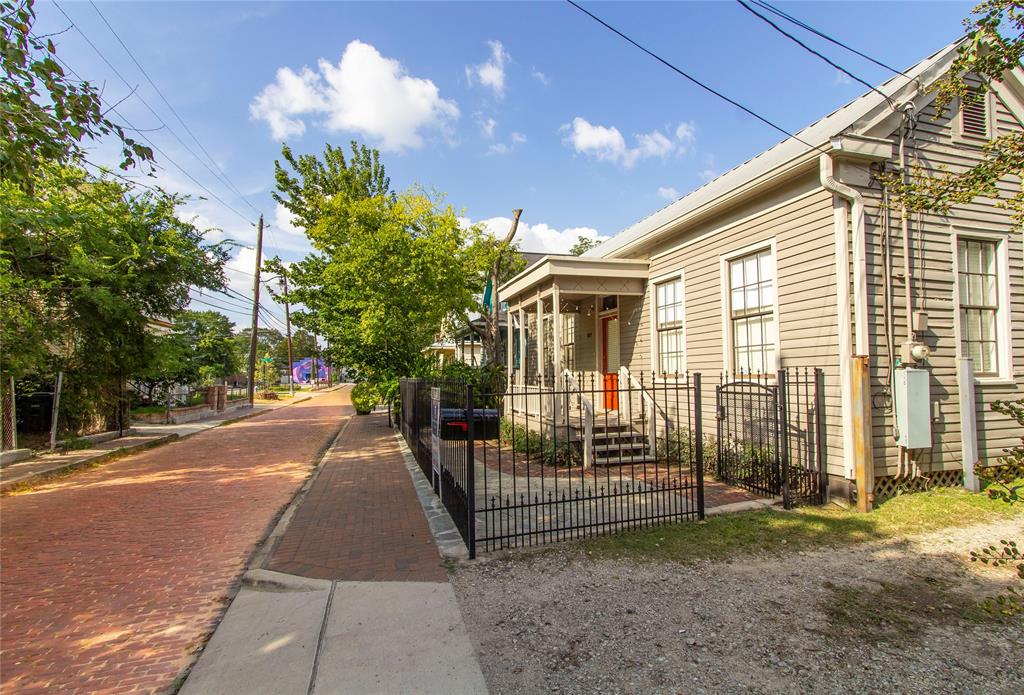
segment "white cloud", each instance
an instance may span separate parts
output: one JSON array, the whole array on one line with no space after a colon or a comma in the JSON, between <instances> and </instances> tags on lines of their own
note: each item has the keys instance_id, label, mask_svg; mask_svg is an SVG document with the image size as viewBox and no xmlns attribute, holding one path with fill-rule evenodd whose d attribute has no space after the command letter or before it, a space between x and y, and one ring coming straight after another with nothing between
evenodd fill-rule
<instances>
[{"instance_id":1,"label":"white cloud","mask_svg":"<svg viewBox=\"0 0 1024 695\"><path fill-rule=\"evenodd\" d=\"M509 146L503 143L496 143L488 146L487 154L494 155L502 155L507 154L512 150Z\"/></svg>"},{"instance_id":2,"label":"white cloud","mask_svg":"<svg viewBox=\"0 0 1024 695\"><path fill-rule=\"evenodd\" d=\"M657 190L658 195L662 198L666 200L673 201L680 197L678 190L673 187L659 187Z\"/></svg>"},{"instance_id":3,"label":"white cloud","mask_svg":"<svg viewBox=\"0 0 1024 695\"><path fill-rule=\"evenodd\" d=\"M680 153L684 152L694 141L696 136L696 126L692 120L687 122L681 122L677 127L675 133Z\"/></svg>"},{"instance_id":4,"label":"white cloud","mask_svg":"<svg viewBox=\"0 0 1024 695\"><path fill-rule=\"evenodd\" d=\"M483 63L465 67L467 79L471 85L476 81L482 85L493 90L496 97L500 98L504 96L505 88L505 65L509 60L509 55L505 50L502 43L496 39L488 42L491 49L491 58Z\"/></svg>"},{"instance_id":5,"label":"white cloud","mask_svg":"<svg viewBox=\"0 0 1024 695\"><path fill-rule=\"evenodd\" d=\"M835 86L842 85L847 85L852 83L851 78L846 74L836 69L832 84Z\"/></svg>"},{"instance_id":6,"label":"white cloud","mask_svg":"<svg viewBox=\"0 0 1024 695\"><path fill-rule=\"evenodd\" d=\"M550 78L546 74L539 70L534 67L531 72L531 76L543 85L547 87L550 83Z\"/></svg>"},{"instance_id":7,"label":"white cloud","mask_svg":"<svg viewBox=\"0 0 1024 695\"><path fill-rule=\"evenodd\" d=\"M305 238L305 234L304 230L296 225L294 216L282 203L278 202L275 208L274 221L275 227L290 236L297 236Z\"/></svg>"},{"instance_id":8,"label":"white cloud","mask_svg":"<svg viewBox=\"0 0 1024 695\"><path fill-rule=\"evenodd\" d=\"M384 57L371 45L355 40L348 44L338 64L322 59L318 61L318 73L305 66L298 74L287 68L278 69L276 81L263 89L249 106L252 118L268 121L274 138L283 139L302 134L307 126L302 116L323 115L322 125L330 132L356 132L372 140L385 151L422 147L424 130L446 130L452 121L459 117L459 109L455 101L442 98L438 88L431 80L410 76L397 60Z\"/></svg>"},{"instance_id":9,"label":"white cloud","mask_svg":"<svg viewBox=\"0 0 1024 695\"><path fill-rule=\"evenodd\" d=\"M489 138L493 138L495 129L497 122L492 118L484 119L478 115L478 124L485 137Z\"/></svg>"},{"instance_id":10,"label":"white cloud","mask_svg":"<svg viewBox=\"0 0 1024 695\"><path fill-rule=\"evenodd\" d=\"M616 127L592 124L581 117L576 117L571 124L564 125L561 130L568 133L565 139L566 143L571 145L577 153L588 155L600 161L610 161L619 163L628 168L633 166L640 160L650 158L664 158L675 152L684 152L694 138L694 128L692 123L682 123L677 127L675 140L656 130L649 133L634 134L636 144L633 148L627 146L625 138Z\"/></svg>"},{"instance_id":11,"label":"white cloud","mask_svg":"<svg viewBox=\"0 0 1024 695\"><path fill-rule=\"evenodd\" d=\"M513 143L520 144L527 142L527 137L525 134L518 132L513 132L510 137Z\"/></svg>"},{"instance_id":12,"label":"white cloud","mask_svg":"<svg viewBox=\"0 0 1024 695\"><path fill-rule=\"evenodd\" d=\"M567 124L561 129L570 131L567 139L572 145L576 152L592 156L599 160L619 161L625 158L627 149L625 141L618 128L593 125L581 117L575 117L571 125Z\"/></svg>"},{"instance_id":13,"label":"white cloud","mask_svg":"<svg viewBox=\"0 0 1024 695\"><path fill-rule=\"evenodd\" d=\"M676 145L664 135L657 131L646 134L640 134L635 136L637 140L637 158L656 157L664 158L674 151Z\"/></svg>"},{"instance_id":14,"label":"white cloud","mask_svg":"<svg viewBox=\"0 0 1024 695\"><path fill-rule=\"evenodd\" d=\"M572 227L559 230L543 223L531 224L520 221L515 239L522 251L561 254L568 253L570 248L577 243L579 237L582 236L603 241L609 237L601 236L598 231L589 227ZM511 219L506 217L494 217L477 221L489 234L503 239L511 226ZM474 223L464 217L461 222L466 226Z\"/></svg>"},{"instance_id":15,"label":"white cloud","mask_svg":"<svg viewBox=\"0 0 1024 695\"><path fill-rule=\"evenodd\" d=\"M304 67L297 73L286 67L281 67L276 74L276 81L266 87L258 94L249 107L251 118L267 120L273 139L283 140L303 134L306 128L305 121L295 117L306 113L320 111L325 108L321 78L308 67Z\"/></svg>"},{"instance_id":16,"label":"white cloud","mask_svg":"<svg viewBox=\"0 0 1024 695\"><path fill-rule=\"evenodd\" d=\"M702 180L706 182L710 181L719 176L720 172L712 168L707 168L698 172L698 177Z\"/></svg>"}]
</instances>

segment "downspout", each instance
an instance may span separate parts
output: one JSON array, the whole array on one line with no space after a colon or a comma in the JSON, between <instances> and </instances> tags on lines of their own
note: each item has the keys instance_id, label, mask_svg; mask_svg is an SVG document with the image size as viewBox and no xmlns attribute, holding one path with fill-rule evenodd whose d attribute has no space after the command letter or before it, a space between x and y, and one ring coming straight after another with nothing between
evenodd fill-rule
<instances>
[{"instance_id":1,"label":"downspout","mask_svg":"<svg viewBox=\"0 0 1024 695\"><path fill-rule=\"evenodd\" d=\"M830 154L822 154L819 159L819 176L822 187L834 195L834 217L837 294L837 313L839 336L839 364L844 461L848 478L852 477L855 452L853 424L853 359L854 338L851 334L850 257L848 246L850 217L848 217L845 202L849 203L852 212L854 263L854 312L853 320L857 355L869 355L867 327L867 300L865 222L863 198L855 189L840 182L834 177L835 163Z\"/></svg>"},{"instance_id":2,"label":"downspout","mask_svg":"<svg viewBox=\"0 0 1024 695\"><path fill-rule=\"evenodd\" d=\"M827 190L844 199L850 203L853 229L853 257L854 331L856 351L857 356L870 356L867 317L868 310L867 291L865 214L863 198L858 191L834 178L835 163L830 154L822 154L819 159L821 184ZM842 249L837 248L837 253L847 258L847 265L849 261L844 242Z\"/></svg>"}]
</instances>

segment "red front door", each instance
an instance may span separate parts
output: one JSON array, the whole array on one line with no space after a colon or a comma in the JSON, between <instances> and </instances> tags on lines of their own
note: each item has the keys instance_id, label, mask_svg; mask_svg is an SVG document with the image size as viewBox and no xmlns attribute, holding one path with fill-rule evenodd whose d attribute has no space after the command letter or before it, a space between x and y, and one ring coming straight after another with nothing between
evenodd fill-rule
<instances>
[{"instance_id":1,"label":"red front door","mask_svg":"<svg viewBox=\"0 0 1024 695\"><path fill-rule=\"evenodd\" d=\"M601 318L602 371L603 375L604 399L604 409L609 410L618 410L619 350L619 341L618 318L617 314Z\"/></svg>"}]
</instances>

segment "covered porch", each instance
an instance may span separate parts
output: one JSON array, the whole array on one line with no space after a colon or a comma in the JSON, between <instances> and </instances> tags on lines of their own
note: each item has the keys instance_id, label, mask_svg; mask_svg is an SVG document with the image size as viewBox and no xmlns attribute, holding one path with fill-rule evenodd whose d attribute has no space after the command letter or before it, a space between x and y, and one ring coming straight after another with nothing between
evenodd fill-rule
<instances>
[{"instance_id":1,"label":"covered porch","mask_svg":"<svg viewBox=\"0 0 1024 695\"><path fill-rule=\"evenodd\" d=\"M622 316L623 305L631 301L631 307L637 305L645 293L649 262L645 260L584 258L572 256L547 256L503 285L499 290L501 300L507 304L511 329L517 333L517 339L506 343L509 383L521 386L547 386L562 390L566 385L566 374L595 374L617 380L620 368L630 360L623 359Z\"/></svg>"},{"instance_id":2,"label":"covered porch","mask_svg":"<svg viewBox=\"0 0 1024 695\"><path fill-rule=\"evenodd\" d=\"M507 342L508 386L508 414L515 424L552 435L561 431L559 438L581 444L586 465L611 456L642 460L651 453L653 398L633 379L628 367L633 356L633 334L623 336L622 325L628 321L635 328L646 287L649 263L644 260L610 260L549 255L499 288L501 299L508 304L508 315L515 338Z\"/></svg>"}]
</instances>

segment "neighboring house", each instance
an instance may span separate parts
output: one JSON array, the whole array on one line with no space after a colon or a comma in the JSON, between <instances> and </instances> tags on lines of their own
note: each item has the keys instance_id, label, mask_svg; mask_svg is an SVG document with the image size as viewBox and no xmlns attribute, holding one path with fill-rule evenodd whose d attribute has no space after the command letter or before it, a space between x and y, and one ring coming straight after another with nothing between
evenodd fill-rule
<instances>
[{"instance_id":1,"label":"neighboring house","mask_svg":"<svg viewBox=\"0 0 1024 695\"><path fill-rule=\"evenodd\" d=\"M423 354L436 359L442 364L453 362L462 362L474 366L482 365L487 357L484 353L482 341L480 336L486 329L486 320L481 314L474 312L468 316L468 324L462 324L454 327L449 336L444 336L423 350ZM499 347L496 362L503 364L507 353L508 326L507 319L507 305L503 296L499 296L500 305L498 318L499 330ZM518 251L527 269L547 257L544 253ZM513 335L513 345L517 345L518 336Z\"/></svg>"},{"instance_id":2,"label":"neighboring house","mask_svg":"<svg viewBox=\"0 0 1024 695\"><path fill-rule=\"evenodd\" d=\"M455 362L462 362L475 366L481 363L482 347L479 337L475 335L462 335L453 340L438 340L423 350L424 355L433 358L443 365Z\"/></svg>"},{"instance_id":3,"label":"neighboring house","mask_svg":"<svg viewBox=\"0 0 1024 695\"><path fill-rule=\"evenodd\" d=\"M994 135L1024 128L1024 72L1018 67L977 104L953 104L937 119L929 87L948 70L959 44L952 44L896 77L675 202L632 225L581 258L549 256L508 281L500 291L526 338L525 361L510 376L514 383L557 382L564 370L614 377L621 367L665 379L678 372L702 372L705 384L717 384L721 371L771 374L780 367L816 367L824 370L828 470L831 495L848 496L852 485L856 452L853 404L854 355L870 358L871 455L875 479L921 474L947 482L957 478L973 444L982 463L992 463L1003 449L1020 441L1013 421L990 411L993 400L1021 398L1024 389L1024 244L1007 211L985 197L944 214L910 214L905 237L899 208L888 211L878 173L901 166L960 169L983 159L982 146ZM924 369L924 397L909 409L903 435L913 437L901 448L894 435L895 392L909 373L899 351L906 340L924 343L932 354L916 365ZM958 379L968 378L960 357L971 357L976 384L962 412ZM714 388L704 400L705 429L714 428ZM999 185L1004 199L1018 191L1021 181L1012 177ZM976 419L976 438L960 437Z\"/></svg>"}]
</instances>

